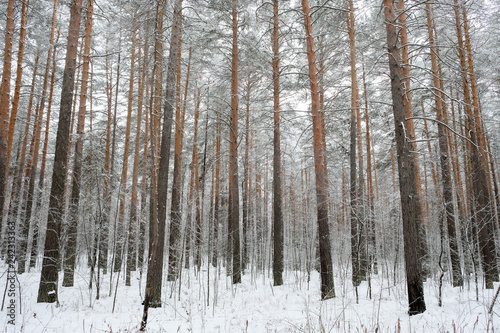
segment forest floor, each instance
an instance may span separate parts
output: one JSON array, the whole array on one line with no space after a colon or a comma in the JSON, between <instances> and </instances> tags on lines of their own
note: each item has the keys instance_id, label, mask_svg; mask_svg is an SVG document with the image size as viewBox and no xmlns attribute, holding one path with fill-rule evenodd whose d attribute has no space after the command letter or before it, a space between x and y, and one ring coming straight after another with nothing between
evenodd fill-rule
<instances>
[{"instance_id":1,"label":"forest floor","mask_svg":"<svg viewBox=\"0 0 500 333\"><path fill-rule=\"evenodd\" d=\"M306 272L286 272L284 286L273 287L271 275L249 272L244 275L240 285L233 286L223 270L204 268L196 275L193 269L183 271L181 286L166 281L163 286L163 308L150 309L146 332L411 332L500 332L500 300L497 300L491 316L488 311L498 284L491 290L478 288L476 301L476 288L472 280L462 288L452 288L449 281L444 280L442 306L438 306L439 285L436 279L429 278L425 285L425 296L427 311L422 315L409 316L404 275L387 277L382 273L371 279L371 300L367 281L358 286L359 302L356 302L356 292L349 280L347 271L338 270L335 280L337 297L326 301L319 301L319 274L312 271L309 284ZM40 276L39 269L19 276L21 301L16 294L16 328L6 324L9 319L6 309L0 312L0 332L90 332L138 332L143 312L142 302L145 276L132 275L132 286L126 287L121 274L115 299L115 283L110 297L110 275L103 276L100 300L95 300L95 283L93 290L88 289L89 270L85 267L77 270L74 287L59 287L59 304L37 304L36 299ZM0 280L1 291L5 288L6 274ZM6 270L5 266L0 266L1 274ZM114 283L118 276L115 272L113 276Z\"/></svg>"}]
</instances>

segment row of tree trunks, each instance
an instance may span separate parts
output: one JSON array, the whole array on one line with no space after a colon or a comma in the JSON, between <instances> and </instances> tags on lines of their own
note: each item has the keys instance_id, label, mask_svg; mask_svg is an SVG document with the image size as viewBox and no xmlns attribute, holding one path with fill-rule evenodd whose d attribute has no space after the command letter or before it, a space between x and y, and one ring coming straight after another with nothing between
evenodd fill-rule
<instances>
[{"instance_id":1,"label":"row of tree trunks","mask_svg":"<svg viewBox=\"0 0 500 333\"><path fill-rule=\"evenodd\" d=\"M13 100L8 128L7 149L7 161L5 167L6 169L5 182L9 181L8 180L11 156L14 133L17 117L22 82L23 68L23 63L26 34L27 16L29 1L25 1L22 5L21 14L21 26L19 39L18 56L15 87ZM17 214L18 192L21 188L17 186L21 180L17 181L16 173L15 171L12 190L10 194L10 201L8 213L6 220L14 224L18 216L12 218L11 213ZM21 237L19 246L16 252L18 263L18 273L21 274L24 269L24 254L26 251L27 241L27 237L23 237L24 233L23 227L21 226L23 234ZM3 215L0 215L0 231L2 227ZM11 47L7 41L6 38L6 48ZM0 112L4 112L3 107L5 106L0 106L1 110ZM25 131L27 135L28 124L27 124ZM8 102L7 104L7 118L8 116ZM3 214L3 205L0 213ZM18 166L19 170L22 170L21 166ZM9 24L9 19L7 19L7 24ZM24 160L24 155L20 157ZM4 61L4 70L6 65ZM31 100L33 95L29 96ZM0 96L0 104L2 100ZM2 89L3 87L3 80L2 82Z\"/></svg>"},{"instance_id":2,"label":"row of tree trunks","mask_svg":"<svg viewBox=\"0 0 500 333\"><path fill-rule=\"evenodd\" d=\"M22 3L21 14L21 25L19 35L19 43L17 57L17 64L14 96L10 113L8 133L7 160L6 168L10 167L11 154L14 136L14 132L16 123L19 104L20 95L22 82L24 53L25 49L26 29L28 16L29 0ZM53 25L55 25L55 19L53 15ZM57 2L55 0L54 8L56 8ZM52 47L53 38L50 42ZM8 170L6 176L8 176ZM6 42L6 47L8 46ZM48 59L47 63L49 63ZM5 62L4 67L5 69ZM0 226L1 228L1 221Z\"/></svg>"},{"instance_id":3,"label":"row of tree trunks","mask_svg":"<svg viewBox=\"0 0 500 333\"><path fill-rule=\"evenodd\" d=\"M50 87L45 126L44 140L38 185L38 194L36 204L36 211L40 214L43 194L44 192L44 185L48 146L49 140L50 123L55 80L56 68L56 63L57 45L60 35L60 26L58 30L54 46L52 52L52 72L50 80ZM35 267L38 254L38 235L40 219L39 215L35 220L33 226L33 232L30 262L30 267ZM55 12L53 15L53 23L55 23ZM54 6L54 11L57 9Z\"/></svg>"},{"instance_id":4,"label":"row of tree trunks","mask_svg":"<svg viewBox=\"0 0 500 333\"><path fill-rule=\"evenodd\" d=\"M430 3L426 3L426 7L428 31L429 41L431 56L435 103L437 116L439 156L441 167L441 175L443 207L439 216L445 216L448 233L448 244L450 252L452 270L453 286L463 286L463 280L461 270L460 259L458 251L458 243L456 233L454 208L453 203L452 183L449 162L449 155L447 139L448 133L445 127L445 115L446 111L445 104L444 95L441 90L440 81L441 76L438 69L438 62L437 45L433 31L433 21L431 7ZM443 240L444 235L440 236ZM442 220L437 222L441 224Z\"/></svg>"},{"instance_id":5,"label":"row of tree trunks","mask_svg":"<svg viewBox=\"0 0 500 333\"><path fill-rule=\"evenodd\" d=\"M474 221L471 221L472 227L479 230L478 237L486 283L486 288L493 288L493 282L498 281L498 269L496 261L496 254L493 223L494 215L488 183L488 176L485 168L487 163L481 151L482 147L480 138L478 137L482 135L477 97L477 92L475 88L472 56L471 52L466 13L464 8L461 16L458 0L454 0L454 7L458 44L458 50L461 70L466 122L466 132L470 140L467 144L468 157L472 176L469 186L471 193L469 208ZM464 25L465 35L462 32L462 24ZM471 233L475 235L476 231Z\"/></svg>"},{"instance_id":6,"label":"row of tree trunks","mask_svg":"<svg viewBox=\"0 0 500 333\"><path fill-rule=\"evenodd\" d=\"M26 172L28 187L26 194L26 199L24 203L24 221L20 221L24 224L22 239L26 246L21 246L20 249L23 258L19 262L18 269L18 273L24 272L25 268L26 254L30 229L33 229L32 252L31 250L32 257L30 261L33 267L36 260L37 254L38 221L34 220L31 227L31 220L35 198L37 200L35 209L39 207L42 192L39 187L43 185L43 177L42 183L38 185L38 193L34 193L35 187L36 175L38 164L39 149L41 138L41 131L43 124L43 115L47 96L47 92L49 80L50 70L53 66L52 59L55 55L53 51L54 47L54 41L57 6L57 1L55 1L53 10L49 49L48 51L44 76L42 90L42 94L37 118L35 121L30 152L31 162L30 167L26 168ZM51 81L46 120L49 121L51 108L53 88L53 82L51 78ZM44 150L42 154L42 163L45 162L43 158L46 153L47 148L44 144ZM42 164L41 172L45 172L45 165ZM46 127L46 137L47 135L47 125ZM53 71L52 76L56 75ZM15 119L12 121L15 123Z\"/></svg>"},{"instance_id":7,"label":"row of tree trunks","mask_svg":"<svg viewBox=\"0 0 500 333\"><path fill-rule=\"evenodd\" d=\"M9 223L13 223L15 225L19 215L21 215L23 202L23 191L22 193L24 174L24 167L26 162L28 137L29 137L30 124L32 116L34 95L39 62L39 55L38 51L35 60L29 98L25 125L23 133L19 140L20 142L22 138L22 144L20 148L18 148L18 162L14 172L14 176L8 213L8 219ZM16 254L18 262L23 261L22 265L24 265L23 252L22 248ZM21 237L20 242L20 248L25 247L27 243L26 237ZM26 234L24 222L19 228L22 234Z\"/></svg>"},{"instance_id":8,"label":"row of tree trunks","mask_svg":"<svg viewBox=\"0 0 500 333\"><path fill-rule=\"evenodd\" d=\"M114 271L117 272L121 270L123 260L125 239L125 216L126 192L128 173L128 164L130 148L130 139L133 105L134 81L135 60L136 44L137 36L135 28L132 34L132 44L129 86L128 94L127 113L127 117L125 137L123 159L119 195L119 203L117 224L115 224L115 246Z\"/></svg>"}]
</instances>

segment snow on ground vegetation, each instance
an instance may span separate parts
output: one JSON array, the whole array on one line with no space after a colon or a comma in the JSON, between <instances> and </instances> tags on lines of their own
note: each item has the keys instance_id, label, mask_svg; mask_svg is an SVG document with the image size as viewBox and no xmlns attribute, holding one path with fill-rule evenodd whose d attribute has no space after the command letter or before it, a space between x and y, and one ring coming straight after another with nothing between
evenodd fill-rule
<instances>
[{"instance_id":1,"label":"snow on ground vegetation","mask_svg":"<svg viewBox=\"0 0 500 333\"><path fill-rule=\"evenodd\" d=\"M471 280L462 288L453 288L448 281L443 282L443 307L438 306L438 283L432 277L425 283L426 313L411 317L407 315L406 283L402 277L388 277L382 273L371 279L371 300L368 282L363 282L358 288L359 302L356 302L356 293L350 282L349 272L336 275L336 298L320 302L319 273L311 272L309 283L307 272L286 272L284 286L272 287L272 275L247 271L240 285L233 286L223 269L211 268L209 273L206 267L199 273L184 269L179 289L179 283L165 282L163 288L163 308L150 309L146 332L412 332L500 332L500 300L496 303L490 315L488 311L498 284L494 290L477 289ZM143 310L142 302L145 276L133 275L131 287L125 287L122 274L113 273L113 288L110 296L110 273L102 278L101 296L99 300L95 300L95 283L93 291L88 288L89 271L81 269L75 275L75 287L59 287L59 304L36 304L40 273L37 269L19 276L21 298L16 296L16 306L15 327L7 324L10 319L5 307L0 313L0 332L73 332L138 332ZM115 283L118 277L119 281L115 298ZM2 288L6 279L4 274L2 278Z\"/></svg>"}]
</instances>

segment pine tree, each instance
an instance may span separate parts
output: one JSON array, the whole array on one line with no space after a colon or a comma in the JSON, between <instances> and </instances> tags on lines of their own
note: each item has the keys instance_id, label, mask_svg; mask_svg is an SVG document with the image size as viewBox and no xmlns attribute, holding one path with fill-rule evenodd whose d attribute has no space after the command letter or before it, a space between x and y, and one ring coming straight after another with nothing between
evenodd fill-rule
<instances>
[{"instance_id":1,"label":"pine tree","mask_svg":"<svg viewBox=\"0 0 500 333\"><path fill-rule=\"evenodd\" d=\"M315 50L312 26L312 19L310 13L309 0L302 0L302 6L307 47L307 51L312 107L313 132L316 185L317 213L319 240L320 264L321 286L321 299L324 300L335 297L332 262L330 244L330 234L328 222L328 193L325 171L325 154L323 142L323 128L320 114L321 114L319 95L318 80Z\"/></svg>"},{"instance_id":2,"label":"pine tree","mask_svg":"<svg viewBox=\"0 0 500 333\"><path fill-rule=\"evenodd\" d=\"M402 71L400 51L397 44L398 33L397 28L397 13L393 0L384 0L384 14L385 14L390 75L395 128L399 179L399 184L403 222L404 252L410 315L422 313L426 310L423 289L423 285L420 262L417 253L412 250L419 247L419 234L418 229L421 222L421 214L416 181L416 170L414 159L411 155L411 149L405 135L404 126L405 117L404 102L404 93L402 82L404 76Z\"/></svg>"},{"instance_id":3,"label":"pine tree","mask_svg":"<svg viewBox=\"0 0 500 333\"><path fill-rule=\"evenodd\" d=\"M71 7L70 21L69 25L66 56L66 61L63 78L57 135L49 205L49 210L42 268L39 288L37 302L50 303L58 301L58 276L57 263L59 259L59 240L62 221L63 206L64 202L63 198L68 157L69 127L70 123L74 86L74 77L76 69L76 62L81 13L82 9L82 0L73 0Z\"/></svg>"}]
</instances>

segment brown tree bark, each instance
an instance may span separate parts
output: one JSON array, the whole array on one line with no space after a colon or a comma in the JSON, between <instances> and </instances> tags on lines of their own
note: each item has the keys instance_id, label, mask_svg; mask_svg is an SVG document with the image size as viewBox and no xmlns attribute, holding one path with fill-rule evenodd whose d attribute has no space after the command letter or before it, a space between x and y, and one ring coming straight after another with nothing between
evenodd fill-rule
<instances>
[{"instance_id":1,"label":"brown tree bark","mask_svg":"<svg viewBox=\"0 0 500 333\"><path fill-rule=\"evenodd\" d=\"M284 235L282 201L281 165L280 130L280 69L279 65L280 61L279 48L279 7L278 0L273 0L273 34L272 43L273 57L272 61L273 73L273 98L274 110L273 165L273 249L273 273L274 285L278 286L283 284L284 255Z\"/></svg>"},{"instance_id":2,"label":"brown tree bark","mask_svg":"<svg viewBox=\"0 0 500 333\"><path fill-rule=\"evenodd\" d=\"M18 216L22 210L23 206L24 193L22 189L23 180L27 177L24 176L27 153L28 141L30 126L32 115L32 111L34 96L39 60L39 51L36 54L31 83L31 86L24 129L23 133L21 137L22 141L21 147L18 151L18 162L14 173L14 177L9 208L7 215L9 224L16 225ZM27 242L26 237L20 237L19 251L17 251L16 256L20 263L23 251L23 247L26 252ZM26 234L26 230L22 230L26 227L24 223L19 228L22 234Z\"/></svg>"},{"instance_id":3,"label":"brown tree bark","mask_svg":"<svg viewBox=\"0 0 500 333\"><path fill-rule=\"evenodd\" d=\"M8 145L9 123L10 93L11 69L14 32L14 12L15 0L9 0L7 4L7 15L5 31L5 41L3 65L2 78L0 86L0 228L2 227L2 223L4 210L3 209L5 201L5 190L7 182L8 158Z\"/></svg>"},{"instance_id":4,"label":"brown tree bark","mask_svg":"<svg viewBox=\"0 0 500 333\"><path fill-rule=\"evenodd\" d=\"M36 167L37 150L35 153L36 142L38 134L38 130L41 124L40 115L41 110L40 103L37 103L35 110L35 117L29 152L27 158L27 163L24 170L20 169L19 175L23 175L20 183L24 183L19 196L19 208L18 215L20 215L20 240L18 250L16 254L18 265L18 274L24 273L26 268L26 255L28 248L28 239L30 227L33 187L30 182L33 171ZM33 177L33 183L34 181L34 175Z\"/></svg>"},{"instance_id":5,"label":"brown tree bark","mask_svg":"<svg viewBox=\"0 0 500 333\"><path fill-rule=\"evenodd\" d=\"M438 133L439 155L441 167L441 178L443 205L444 214L446 219L448 234L448 239L452 269L453 286L457 287L463 285L463 280L461 270L460 259L458 249L458 242L456 234L451 175L449 163L449 154L447 140L447 131L445 127L445 104L444 97L440 85L440 80L441 76L438 70L438 62L437 45L433 31L433 21L431 7L430 3L426 3L427 25L431 56L432 72L437 119Z\"/></svg>"},{"instance_id":6,"label":"brown tree bark","mask_svg":"<svg viewBox=\"0 0 500 333\"><path fill-rule=\"evenodd\" d=\"M421 212L416 181L416 170L414 159L411 155L411 147L405 135L405 119L403 79L401 56L398 45L397 15L394 0L384 0L384 10L387 35L388 53L395 128L401 203L403 226L405 264L409 305L409 315L423 313L426 308L424 298L422 275L420 263L417 252L412 250L419 247L419 234L418 229L421 222Z\"/></svg>"},{"instance_id":7,"label":"brown tree bark","mask_svg":"<svg viewBox=\"0 0 500 333\"><path fill-rule=\"evenodd\" d=\"M333 270L330 245L330 234L328 222L328 190L326 185L325 168L324 160L325 156L324 145L322 144L323 130L320 113L322 112L320 107L318 81L316 59L312 26L312 19L310 13L309 0L302 0L302 6L306 39L311 96L313 129L314 155L316 182L317 214L318 224L320 263L321 287L321 299L324 300L335 297L333 274Z\"/></svg>"},{"instance_id":8,"label":"brown tree bark","mask_svg":"<svg viewBox=\"0 0 500 333\"><path fill-rule=\"evenodd\" d=\"M158 181L153 185L158 188L157 200L151 199L152 203L151 207L153 220L150 221L150 233L153 237L150 240L150 253L148 263L148 267L144 305L144 312L141 324L141 330L144 330L146 326L149 307L161 307L161 289L163 270L163 254L165 233L168 171L170 155L170 148L173 108L175 104L175 81L178 51L182 19L182 0L176 0L174 6L174 13L172 25L170 44L170 50L167 65L167 73L165 97L163 113L164 118L161 137L160 156L158 174L158 180L154 175L151 182ZM158 9L156 21L155 62L158 72L161 67L161 22L163 19L163 12L161 8L163 5L163 0L158 1ZM151 141L156 140L151 129ZM161 80L156 77L157 83L161 85ZM154 187L151 195L156 195ZM153 169L157 163L152 163ZM152 176L156 172L152 170ZM155 104L155 107L160 104Z\"/></svg>"},{"instance_id":9,"label":"brown tree bark","mask_svg":"<svg viewBox=\"0 0 500 333\"><path fill-rule=\"evenodd\" d=\"M71 5L71 12L68 35L65 70L63 77L61 98L54 163L50 196L47 229L45 240L44 257L42 265L42 269L37 301L43 303L47 302L51 303L58 300L58 276L57 263L59 259L59 239L61 226L64 201L63 197L64 193L64 188L67 166L70 118L74 87L74 80L80 23L82 7L82 0L74 0Z\"/></svg>"},{"instance_id":10,"label":"brown tree bark","mask_svg":"<svg viewBox=\"0 0 500 333\"><path fill-rule=\"evenodd\" d=\"M8 133L7 156L7 161L6 168L9 168L15 128L19 103L22 82L23 68L23 63L25 46L26 32L26 28L28 16L29 0L27 0L22 2L21 15L21 24L19 36L19 43L17 57L17 62L16 77L15 88L11 111L10 112L9 124ZM6 177L9 175L7 173ZM54 2L57 4L57 1ZM1 228L1 222L0 225Z\"/></svg>"},{"instance_id":11,"label":"brown tree bark","mask_svg":"<svg viewBox=\"0 0 500 333\"><path fill-rule=\"evenodd\" d=\"M87 5L85 36L83 55L82 82L77 125L77 135L75 145L75 150L73 168L72 191L69 212L69 222L67 232L67 239L66 250L64 258L64 271L63 286L70 287L74 285L74 274L76 259L76 249L77 233L79 221L79 214L80 192L82 176L83 144L87 97L89 77L90 57L90 52L92 33L93 7L93 0L88 0Z\"/></svg>"},{"instance_id":12,"label":"brown tree bark","mask_svg":"<svg viewBox=\"0 0 500 333\"><path fill-rule=\"evenodd\" d=\"M158 166L160 147L159 148L160 136L160 118L162 102L162 91L163 71L161 70L163 59L163 35L162 37L164 13L163 10L164 4L163 0L156 1L156 12L154 38L154 58L152 92L150 112L151 113L149 126L150 130L151 169L150 182L149 243L149 249L147 265L146 288L144 302L144 311L140 330L144 330L147 322L148 310L149 307L161 307L161 285L163 276L163 260L165 229L165 224L157 218L160 209L158 205ZM174 55L172 49L169 59L172 58L176 59L176 51ZM168 103L174 103L171 99ZM169 63L169 73L171 67ZM175 64L173 68L175 73Z\"/></svg>"},{"instance_id":13,"label":"brown tree bark","mask_svg":"<svg viewBox=\"0 0 500 333\"><path fill-rule=\"evenodd\" d=\"M184 112L181 112L182 105L181 98L181 47L182 41L180 37L177 52L176 81L176 100L175 123L174 165L172 186L171 207L171 211L169 243L169 254L168 281L174 281L178 276L178 271L181 267L182 263L180 258L182 253L180 237L180 232L182 216L181 203L182 182L181 178L182 166L183 132L184 116ZM190 227L188 223L186 234L186 260L189 261L189 245Z\"/></svg>"},{"instance_id":14,"label":"brown tree bark","mask_svg":"<svg viewBox=\"0 0 500 333\"><path fill-rule=\"evenodd\" d=\"M486 283L486 288L493 288L493 282L498 281L498 269L496 261L496 249L494 237L494 228L492 224L494 217L488 183L487 173L485 169L486 162L480 151L481 147L478 130L480 130L479 117L476 117L476 109L479 113L477 95L475 101L474 92L471 93L472 88L476 84L471 82L469 88L469 78L472 82L474 78L470 39L466 30L467 63L462 30L462 22L465 30L467 27L466 23L467 19L465 11L462 14L463 23L461 19L458 0L454 0L454 8L457 34L460 65L462 72L462 82L464 93L464 104L466 120L466 129L471 141L468 145L469 156L471 165L471 184L472 190L469 208L473 213L474 222L479 228L479 232L478 237ZM471 94L473 97L471 102Z\"/></svg>"},{"instance_id":15,"label":"brown tree bark","mask_svg":"<svg viewBox=\"0 0 500 333\"><path fill-rule=\"evenodd\" d=\"M403 79L404 99L406 133L410 140L411 147L414 152L418 151L417 143L416 142L415 127L413 119L411 91L409 46L408 37L408 30L406 24L405 0L399 0L397 3L397 8L399 12L398 21L401 24L400 35ZM422 224L419 228L421 244L419 248L420 252L419 255L422 262L422 267L424 275L427 275L428 268L427 251L428 253L426 225ZM416 169L416 175L417 193L421 199L421 187L420 170L418 156L417 154L413 154L414 161ZM421 204L422 215L423 217L423 207ZM422 205L422 200L419 201Z\"/></svg>"},{"instance_id":16,"label":"brown tree bark","mask_svg":"<svg viewBox=\"0 0 500 333\"><path fill-rule=\"evenodd\" d=\"M26 27L28 15L27 14L29 4L29 0L22 3L21 16L21 23L17 61L16 80L13 101L9 120L7 146L7 156L5 182L8 179L12 147L19 103L22 82L23 66L26 32ZM7 214L7 221L15 221L18 216L10 216L11 211L14 215L17 211L18 199L18 189L16 185L21 182L18 179L15 172L9 207ZM20 251L25 251L28 243L22 244L22 243L27 241L26 237L21 236L20 242L21 243L16 254L17 256ZM19 267L24 265L24 262L18 261L18 274L22 273L23 266L21 269L21 273ZM3 215L0 215L0 231L2 226ZM19 165L17 169L21 170L24 166L24 162L23 165ZM25 132L27 136L27 132L28 127L27 126ZM19 258L24 258L22 254Z\"/></svg>"},{"instance_id":17,"label":"brown tree bark","mask_svg":"<svg viewBox=\"0 0 500 333\"><path fill-rule=\"evenodd\" d=\"M232 257L232 268L231 272L233 285L241 282L241 271L239 225L239 192L238 169L238 7L238 0L232 0L231 14L232 22L232 34L231 89L231 107L229 131L229 187L228 210L228 240L230 245Z\"/></svg>"}]
</instances>

